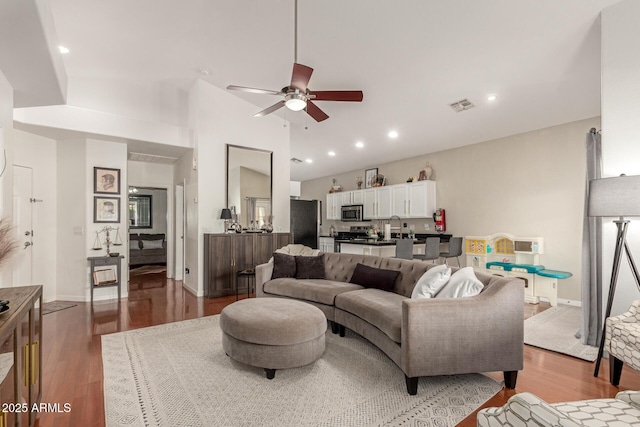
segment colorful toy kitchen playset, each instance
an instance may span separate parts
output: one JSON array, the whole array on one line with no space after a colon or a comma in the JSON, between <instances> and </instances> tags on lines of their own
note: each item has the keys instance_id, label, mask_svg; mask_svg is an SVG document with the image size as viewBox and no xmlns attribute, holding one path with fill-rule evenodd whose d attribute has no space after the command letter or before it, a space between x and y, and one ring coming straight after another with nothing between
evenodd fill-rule
<instances>
[{"instance_id":1,"label":"colorful toy kitchen playset","mask_svg":"<svg viewBox=\"0 0 640 427\"><path fill-rule=\"evenodd\" d=\"M557 306L557 295L558 281L573 276L568 272L546 269L539 261L540 255L544 254L544 241L542 237L526 238L516 237L502 232L487 236L469 236L465 237L466 266L471 266L478 271L500 276L517 277L522 279L525 283L525 302L537 304L541 298L547 299L552 306Z\"/></svg>"}]
</instances>

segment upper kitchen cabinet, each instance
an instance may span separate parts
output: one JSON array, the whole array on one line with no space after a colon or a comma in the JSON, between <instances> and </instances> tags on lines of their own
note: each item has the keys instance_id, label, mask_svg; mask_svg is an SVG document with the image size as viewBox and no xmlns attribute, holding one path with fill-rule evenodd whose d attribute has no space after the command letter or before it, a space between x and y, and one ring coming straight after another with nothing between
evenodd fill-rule
<instances>
[{"instance_id":1,"label":"upper kitchen cabinet","mask_svg":"<svg viewBox=\"0 0 640 427\"><path fill-rule=\"evenodd\" d=\"M351 205L362 205L364 201L363 198L363 190L356 190L352 191L346 191L341 193L342 195L341 199L342 203L342 206Z\"/></svg>"},{"instance_id":2,"label":"upper kitchen cabinet","mask_svg":"<svg viewBox=\"0 0 640 427\"><path fill-rule=\"evenodd\" d=\"M392 215L396 215L403 218L430 218L436 208L436 196L435 181L429 181L427 180L391 186L392 192Z\"/></svg>"},{"instance_id":3,"label":"upper kitchen cabinet","mask_svg":"<svg viewBox=\"0 0 640 427\"><path fill-rule=\"evenodd\" d=\"M379 187L363 190L363 201L364 211L363 215L364 219L390 218L392 214L392 186L387 186L385 187Z\"/></svg>"},{"instance_id":4,"label":"upper kitchen cabinet","mask_svg":"<svg viewBox=\"0 0 640 427\"><path fill-rule=\"evenodd\" d=\"M326 195L326 216L327 220L340 220L341 218L342 197L342 193L331 193Z\"/></svg>"}]
</instances>

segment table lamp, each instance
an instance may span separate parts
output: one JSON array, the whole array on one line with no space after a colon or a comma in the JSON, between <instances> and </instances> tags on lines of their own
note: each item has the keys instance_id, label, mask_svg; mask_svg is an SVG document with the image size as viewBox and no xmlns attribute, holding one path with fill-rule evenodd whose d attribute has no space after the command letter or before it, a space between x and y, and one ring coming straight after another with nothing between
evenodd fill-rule
<instances>
[{"instance_id":1,"label":"table lamp","mask_svg":"<svg viewBox=\"0 0 640 427\"><path fill-rule=\"evenodd\" d=\"M224 233L228 233L228 221L233 218L232 217L231 210L227 208L223 208L221 212L220 219L224 219Z\"/></svg>"}]
</instances>

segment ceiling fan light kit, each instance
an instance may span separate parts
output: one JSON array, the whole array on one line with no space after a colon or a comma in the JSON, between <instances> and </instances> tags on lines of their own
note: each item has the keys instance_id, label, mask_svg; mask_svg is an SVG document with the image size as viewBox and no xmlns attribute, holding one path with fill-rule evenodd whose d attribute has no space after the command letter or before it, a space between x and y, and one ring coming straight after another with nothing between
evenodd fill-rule
<instances>
[{"instance_id":1,"label":"ceiling fan light kit","mask_svg":"<svg viewBox=\"0 0 640 427\"><path fill-rule=\"evenodd\" d=\"M293 111L300 111L306 108L307 104L305 96L297 92L290 93L285 96L285 103L286 107Z\"/></svg>"}]
</instances>

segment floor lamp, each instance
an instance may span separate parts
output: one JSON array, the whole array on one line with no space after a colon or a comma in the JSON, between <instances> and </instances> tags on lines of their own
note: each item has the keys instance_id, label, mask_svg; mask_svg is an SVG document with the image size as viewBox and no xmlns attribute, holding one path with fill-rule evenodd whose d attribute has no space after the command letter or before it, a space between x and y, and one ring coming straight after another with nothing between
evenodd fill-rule
<instances>
[{"instance_id":1,"label":"floor lamp","mask_svg":"<svg viewBox=\"0 0 640 427\"><path fill-rule=\"evenodd\" d=\"M610 315L616 287L623 249L626 254L637 286L640 290L640 277L626 240L627 229L630 221L623 218L633 216L640 216L640 176L628 176L623 175L616 177L598 179L590 181L589 189L588 216L593 217L620 217L614 221L617 227L617 236L607 303L602 329L602 334L595 368L593 376L598 377L600 365L604 350L606 327L606 320Z\"/></svg>"}]
</instances>

